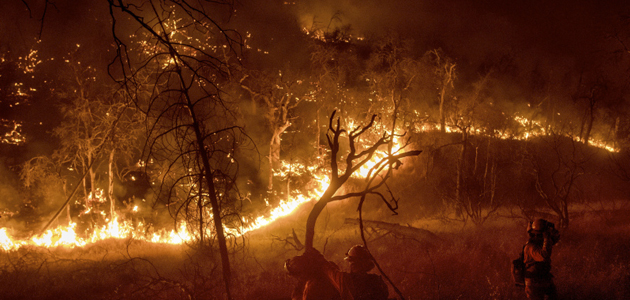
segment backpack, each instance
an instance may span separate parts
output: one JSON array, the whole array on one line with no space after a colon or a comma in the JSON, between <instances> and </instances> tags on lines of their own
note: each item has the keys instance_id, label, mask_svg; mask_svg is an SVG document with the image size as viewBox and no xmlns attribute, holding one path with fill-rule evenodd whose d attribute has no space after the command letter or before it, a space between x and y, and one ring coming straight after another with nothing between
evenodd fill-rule
<instances>
[{"instance_id":1,"label":"backpack","mask_svg":"<svg viewBox=\"0 0 630 300\"><path fill-rule=\"evenodd\" d=\"M524 255L523 250L522 250L518 258L517 258L512 261L511 270L512 278L516 286L524 286L525 284L525 270Z\"/></svg>"}]
</instances>

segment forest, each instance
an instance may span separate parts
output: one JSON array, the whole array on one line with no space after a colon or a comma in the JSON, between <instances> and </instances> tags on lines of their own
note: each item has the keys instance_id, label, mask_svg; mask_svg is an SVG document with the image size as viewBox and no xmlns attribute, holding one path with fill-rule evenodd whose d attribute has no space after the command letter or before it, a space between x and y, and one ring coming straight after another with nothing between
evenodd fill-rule
<instances>
[{"instance_id":1,"label":"forest","mask_svg":"<svg viewBox=\"0 0 630 300\"><path fill-rule=\"evenodd\" d=\"M560 299L630 299L630 79L630 5L618 0L603 8L598 3L561 1L532 8L529 4L492 1L474 4L463 1L346 1L118 0L84 1L23 0L0 3L0 292L4 299L291 299L298 280L285 270L285 260L314 249L345 271L344 255L352 245L366 246L376 266L372 271L386 281L390 299L526 299L523 288L515 285L509 268L527 240L527 223L541 218L554 223L561 236L552 253L552 271Z\"/></svg>"}]
</instances>

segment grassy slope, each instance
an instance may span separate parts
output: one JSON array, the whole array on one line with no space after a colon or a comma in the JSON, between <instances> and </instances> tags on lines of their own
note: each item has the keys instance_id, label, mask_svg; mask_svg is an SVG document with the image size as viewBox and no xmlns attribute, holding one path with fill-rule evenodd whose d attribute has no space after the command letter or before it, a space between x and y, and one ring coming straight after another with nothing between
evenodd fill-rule
<instances>
[{"instance_id":1,"label":"grassy slope","mask_svg":"<svg viewBox=\"0 0 630 300\"><path fill-rule=\"evenodd\" d=\"M107 241L79 249L23 249L18 252L1 254L0 293L3 299L187 299L190 295L195 299L221 299L220 269L210 251L197 252L186 246L151 245L125 241ZM513 286L508 267L525 241L524 221L497 217L481 228L469 226L463 227L458 223L446 224L440 221L418 220L411 225L434 231L443 240L435 244L393 235L382 231L371 232L367 235L370 248L385 271L408 299L522 299L523 291ZM630 257L627 253L630 243L630 223L607 224L593 214L583 214L573 221L571 230L565 233L553 253L553 273L562 299L630 299ZM269 227L238 240L238 250L232 255L235 299L287 299L295 280L287 275L282 268L284 260L299 253L279 239L289 237L291 228L295 228L299 236L303 236L302 219L309 209L307 204L301 211ZM345 213L330 213L342 209L342 204L324 212L319 222L315 245L331 260L343 266L343 254L348 247L361 242L356 226L343 225L342 218L355 216L351 208Z\"/></svg>"}]
</instances>

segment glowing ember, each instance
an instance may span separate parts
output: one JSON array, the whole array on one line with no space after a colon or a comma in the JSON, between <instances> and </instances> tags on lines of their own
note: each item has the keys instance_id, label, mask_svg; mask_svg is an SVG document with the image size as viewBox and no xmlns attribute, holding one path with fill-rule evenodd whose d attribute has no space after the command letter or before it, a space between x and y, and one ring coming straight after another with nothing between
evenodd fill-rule
<instances>
[{"instance_id":1,"label":"glowing ember","mask_svg":"<svg viewBox=\"0 0 630 300\"><path fill-rule=\"evenodd\" d=\"M17 240L12 238L10 230L6 228L0 228L0 247L6 251L16 250L24 246L55 247L59 246L78 247L108 239L134 239L153 243L180 244L194 241L195 237L185 222L181 222L177 225L177 229L152 231L143 223L135 223L130 221L120 220L118 215L114 215L102 226L94 226L88 237L82 239L76 231L76 223L48 230L42 234L26 240ZM240 228L224 228L225 232L234 236L240 236L268 225L279 218L287 216L294 212L301 204L319 199L326 189L329 181L328 175L316 166L306 166L302 164L282 162L282 167L274 171L274 176L281 178L286 178L308 174L312 178L308 192L302 193L297 190L292 191L286 200L280 201L278 205L266 213L253 219L242 219L244 225ZM546 135L545 127L538 123L516 115L513 119L525 129L515 133L504 132L493 135L501 139L511 139L524 140L534 136ZM384 145L383 150L377 152L354 176L361 178L367 177L369 170L388 154ZM106 201L103 190L98 188L94 194L88 197L86 210L80 214L89 214L98 204ZM417 132L439 131L439 125L426 123L416 126ZM590 140L588 144L613 152L620 151L597 140ZM394 138L392 153L396 153L402 146L402 142ZM470 134L487 134L486 132L470 127ZM381 131L386 130L383 124L377 122L374 127ZM447 132L457 132L458 128L454 126L447 126ZM351 131L354 127L354 122L350 121L347 126ZM210 237L213 233L211 229L207 228L205 234ZM133 213L138 213L138 205L129 210ZM19 130L17 125L14 130ZM144 165L143 161L138 165ZM97 212L104 215L104 212Z\"/></svg>"},{"instance_id":2,"label":"glowing ember","mask_svg":"<svg viewBox=\"0 0 630 300\"><path fill-rule=\"evenodd\" d=\"M18 145L25 143L26 139L22 136L21 131L21 124L16 122L17 121L13 121L13 128L2 137L0 138L0 142L5 144L9 144ZM4 125L7 126L9 125Z\"/></svg>"}]
</instances>

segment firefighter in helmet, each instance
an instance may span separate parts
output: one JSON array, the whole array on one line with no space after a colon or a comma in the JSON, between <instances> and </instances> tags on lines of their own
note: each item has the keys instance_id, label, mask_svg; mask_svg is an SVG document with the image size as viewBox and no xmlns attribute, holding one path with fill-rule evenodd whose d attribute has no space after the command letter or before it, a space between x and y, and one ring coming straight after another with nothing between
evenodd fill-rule
<instances>
[{"instance_id":1,"label":"firefighter in helmet","mask_svg":"<svg viewBox=\"0 0 630 300\"><path fill-rule=\"evenodd\" d=\"M323 270L323 266L328 263L320 253L314 249L308 249L301 255L299 255L285 261L285 269L291 276L295 277L298 281L292 292L291 297L292 300L341 300L339 293L326 276Z\"/></svg>"},{"instance_id":2,"label":"firefighter in helmet","mask_svg":"<svg viewBox=\"0 0 630 300\"><path fill-rule=\"evenodd\" d=\"M357 245L352 247L347 251L345 259L349 266L350 272L342 272L335 263L326 260L321 253L314 249L306 250L304 254L293 258L289 260L285 263L285 267L294 277L303 278L299 281L305 283L302 285L298 284L293 293L293 299L325 299L315 295L315 293L324 293L332 297L327 299L360 300L386 300L388 297L388 288L380 275L367 273L375 267L371 255L365 247L361 245ZM333 288L334 293L328 290L330 284Z\"/></svg>"},{"instance_id":3,"label":"firefighter in helmet","mask_svg":"<svg viewBox=\"0 0 630 300\"><path fill-rule=\"evenodd\" d=\"M555 228L555 224L543 219L538 219L529 223L527 230L529 237L528 241L523 248L521 256L524 264L524 277L525 289L528 299L535 300L544 300L545 298L550 300L557 299L557 293L551 272L551 259L552 249L559 239L559 233Z\"/></svg>"},{"instance_id":4,"label":"firefighter in helmet","mask_svg":"<svg viewBox=\"0 0 630 300\"><path fill-rule=\"evenodd\" d=\"M346 253L344 260L348 263L350 272L342 272L337 268L328 266L325 270L328 277L340 293L343 300L382 300L387 299L389 294L387 286L380 275L368 273L375 267L373 259L367 248L362 245L355 245L349 249Z\"/></svg>"}]
</instances>

